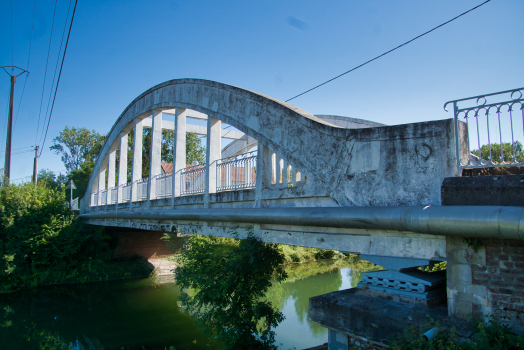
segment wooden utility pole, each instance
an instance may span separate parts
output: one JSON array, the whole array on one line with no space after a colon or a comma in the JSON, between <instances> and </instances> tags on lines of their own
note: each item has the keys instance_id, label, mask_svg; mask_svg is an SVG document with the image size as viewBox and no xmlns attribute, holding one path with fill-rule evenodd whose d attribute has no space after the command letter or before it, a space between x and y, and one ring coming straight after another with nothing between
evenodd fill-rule
<instances>
[{"instance_id":1,"label":"wooden utility pole","mask_svg":"<svg viewBox=\"0 0 524 350\"><path fill-rule=\"evenodd\" d=\"M38 151L39 147L40 146L36 145L35 150L34 166L33 173L33 182L36 186L37 181L37 177L38 159Z\"/></svg>"},{"instance_id":2,"label":"wooden utility pole","mask_svg":"<svg viewBox=\"0 0 524 350\"><path fill-rule=\"evenodd\" d=\"M6 140L5 160L4 173L4 187L9 186L10 173L11 163L11 151L13 112L14 90L16 78L22 74L28 72L20 68L13 66L4 66L0 68L2 68L9 76L10 74L11 81L10 102L9 107L8 124ZM5 68L10 68L13 72L15 68L22 71L22 72L17 75L14 75L8 72Z\"/></svg>"}]
</instances>

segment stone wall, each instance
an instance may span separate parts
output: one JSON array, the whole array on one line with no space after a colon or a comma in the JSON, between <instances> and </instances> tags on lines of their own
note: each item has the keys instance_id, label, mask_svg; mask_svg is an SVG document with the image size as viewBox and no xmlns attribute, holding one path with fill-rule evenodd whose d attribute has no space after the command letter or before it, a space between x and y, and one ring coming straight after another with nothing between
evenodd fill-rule
<instances>
[{"instance_id":1,"label":"stone wall","mask_svg":"<svg viewBox=\"0 0 524 350\"><path fill-rule=\"evenodd\" d=\"M519 333L524 332L524 242L511 240L481 240L482 245L475 249L466 243L459 237L447 237L447 287L449 315L465 319L475 318L488 320L491 315L497 322L509 326Z\"/></svg>"}]
</instances>

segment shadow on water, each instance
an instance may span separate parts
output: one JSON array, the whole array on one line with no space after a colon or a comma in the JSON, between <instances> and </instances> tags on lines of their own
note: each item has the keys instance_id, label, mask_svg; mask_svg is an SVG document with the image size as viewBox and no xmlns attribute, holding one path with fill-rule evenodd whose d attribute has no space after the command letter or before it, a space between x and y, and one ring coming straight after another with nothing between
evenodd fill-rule
<instances>
[{"instance_id":1,"label":"shadow on water","mask_svg":"<svg viewBox=\"0 0 524 350\"><path fill-rule=\"evenodd\" d=\"M69 344L77 344L77 349L142 349L143 344L148 349L163 349L173 346L179 349L204 349L205 340L189 315L178 308L177 303L180 290L174 283L156 283L154 279L144 279L131 281L41 288L18 293L0 295L0 343L4 349L67 349Z\"/></svg>"},{"instance_id":2,"label":"shadow on water","mask_svg":"<svg viewBox=\"0 0 524 350\"><path fill-rule=\"evenodd\" d=\"M166 276L161 279L157 278L78 285L68 285L45 287L8 294L0 294L0 348L13 350L40 349L93 349L100 350L169 349L171 345L177 349L205 349L207 340L194 324L194 319L178 307L180 290L173 281L173 276ZM282 349L286 350L294 346L298 349L317 345L327 341L327 330L318 324L308 320L308 305L310 297L331 292L356 285L361 270L370 268L358 266L350 259L290 265L285 267L290 277L285 283L273 286L266 297L285 314L286 319L276 330L277 343L282 343Z\"/></svg>"}]
</instances>

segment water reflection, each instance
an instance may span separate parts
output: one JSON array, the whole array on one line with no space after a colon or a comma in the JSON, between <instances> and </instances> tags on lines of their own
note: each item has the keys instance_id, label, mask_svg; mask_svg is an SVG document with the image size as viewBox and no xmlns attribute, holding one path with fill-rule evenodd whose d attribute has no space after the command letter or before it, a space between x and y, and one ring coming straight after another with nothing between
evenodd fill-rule
<instances>
[{"instance_id":1,"label":"water reflection","mask_svg":"<svg viewBox=\"0 0 524 350\"><path fill-rule=\"evenodd\" d=\"M146 280L44 288L0 297L0 310L4 310L0 322L3 326L0 330L0 343L7 349L68 349L70 344L78 344L79 349L142 349L142 344L148 349L162 349L174 346L178 349L204 349L206 340L193 324L193 319L177 307L177 300L181 290L173 283L158 284L152 278Z\"/></svg>"},{"instance_id":2,"label":"water reflection","mask_svg":"<svg viewBox=\"0 0 524 350\"><path fill-rule=\"evenodd\" d=\"M177 306L180 289L174 284L172 276L167 279L149 279L80 285L70 285L42 288L8 294L0 294L0 344L2 349L93 349L100 350L169 349L171 345L177 349L204 349L207 340L193 323L194 319ZM328 340L326 329L308 319L308 303L310 297L355 286L359 279L363 267L350 260L335 261L300 264L285 267L290 277L288 281L272 288L266 297L284 312L286 319L276 330L276 338L285 350L295 347L300 349L320 344Z\"/></svg>"}]
</instances>

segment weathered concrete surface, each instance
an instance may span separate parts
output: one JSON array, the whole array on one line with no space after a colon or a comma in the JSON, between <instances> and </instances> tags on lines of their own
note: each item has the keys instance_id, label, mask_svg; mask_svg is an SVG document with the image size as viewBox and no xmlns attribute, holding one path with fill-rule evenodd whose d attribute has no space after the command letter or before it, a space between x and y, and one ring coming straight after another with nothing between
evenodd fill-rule
<instances>
[{"instance_id":1,"label":"weathered concrete surface","mask_svg":"<svg viewBox=\"0 0 524 350\"><path fill-rule=\"evenodd\" d=\"M423 332L427 331L432 327L428 325L427 321L439 322L445 328L455 327L459 338L469 338L474 332L474 328L468 322L449 316L445 307L438 307L430 308L404 304L378 299L368 295L365 291L357 289L348 289L310 298L309 305L309 318L313 321L320 323L324 326L337 331L340 335L347 334L353 334L382 343L386 343L391 339L395 338L398 333L402 332L410 325Z\"/></svg>"},{"instance_id":2,"label":"weathered concrete surface","mask_svg":"<svg viewBox=\"0 0 524 350\"><path fill-rule=\"evenodd\" d=\"M328 123L332 124L333 126L337 126L348 129L354 129L376 127L385 126L387 125L375 122L361 119L332 115L314 115L317 117ZM254 147L258 144L258 141L250 137L247 137L243 140L237 140L231 143L225 147L222 151L222 158L225 158L240 154L244 152L248 149Z\"/></svg>"},{"instance_id":3,"label":"weathered concrete surface","mask_svg":"<svg viewBox=\"0 0 524 350\"><path fill-rule=\"evenodd\" d=\"M134 229L209 235L231 238L244 238L248 231L255 229L255 235L265 242L334 250L356 254L385 255L391 255L408 258L439 259L445 259L445 237L441 236L409 233L405 232L389 232L381 230L336 228L307 226L259 225L255 223L213 222L191 221L187 220L167 221L137 219L133 220L125 219L110 220L90 218L86 218L86 223L97 225L120 227L130 227ZM137 210L133 214L139 218L141 212Z\"/></svg>"},{"instance_id":4,"label":"weathered concrete surface","mask_svg":"<svg viewBox=\"0 0 524 350\"><path fill-rule=\"evenodd\" d=\"M112 145L119 142L121 133L131 129L134 119L147 117L156 109L189 108L225 122L254 138L301 171L308 179L306 186L314 186L313 192L326 192L340 206L392 205L431 205L440 204L440 186L443 179L456 173L456 164L453 137L453 120L448 120L384 127L357 129L347 129L333 126L310 114L284 102L243 89L210 81L194 79L177 79L160 84L148 90L134 100L115 122L92 172L96 175L107 162L107 154ZM95 179L91 178L87 188L92 189ZM85 208L85 198L80 209Z\"/></svg>"},{"instance_id":5,"label":"weathered concrete surface","mask_svg":"<svg viewBox=\"0 0 524 350\"><path fill-rule=\"evenodd\" d=\"M512 206L524 206L524 175L501 175L499 176L479 176L455 177L445 178L442 184L441 195L442 205L473 205L478 206L489 205Z\"/></svg>"}]
</instances>

